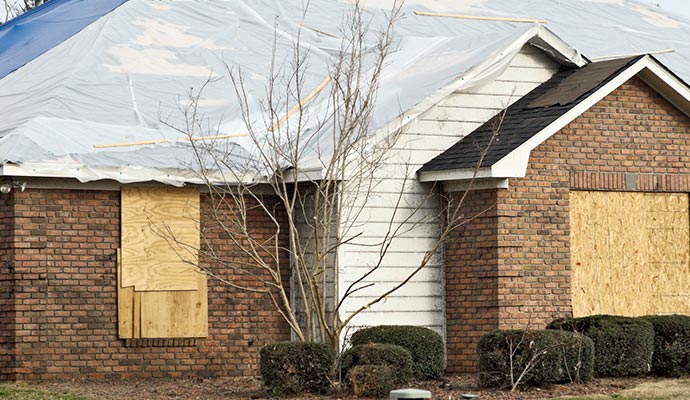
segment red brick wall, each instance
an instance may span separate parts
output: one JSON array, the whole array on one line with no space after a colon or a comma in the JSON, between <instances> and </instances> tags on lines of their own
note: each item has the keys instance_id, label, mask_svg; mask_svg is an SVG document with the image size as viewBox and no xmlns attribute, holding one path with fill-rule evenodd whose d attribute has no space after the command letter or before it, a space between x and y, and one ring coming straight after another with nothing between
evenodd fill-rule
<instances>
[{"instance_id":1,"label":"red brick wall","mask_svg":"<svg viewBox=\"0 0 690 400\"><path fill-rule=\"evenodd\" d=\"M14 253L16 310L15 338L16 342L15 379L23 380L86 377L93 378L207 376L230 376L253 375L257 373L258 349L267 342L289 339L289 331L265 297L239 292L209 278L209 336L188 347L128 347L117 336L116 271L116 250L120 243L119 229L120 207L119 192L60 190L28 190L24 193L14 192ZM248 261L219 234L208 211L210 201L204 197L201 226L218 251L231 260ZM268 217L257 210L251 210L251 221L256 224L258 234L269 236L271 223ZM225 277L233 278L231 272L216 265L211 267ZM278 212L279 221L285 213ZM282 243L287 243L286 237L281 237Z\"/></svg>"},{"instance_id":2,"label":"red brick wall","mask_svg":"<svg viewBox=\"0 0 690 400\"><path fill-rule=\"evenodd\" d=\"M476 344L479 337L484 332L498 328L498 254L497 229L498 225L496 207L497 198L495 190L470 191L463 200L463 192L452 193L451 207L461 207L464 215L469 217L452 235L445 245L447 368L448 373L471 371L476 368Z\"/></svg>"},{"instance_id":3,"label":"red brick wall","mask_svg":"<svg viewBox=\"0 0 690 400\"><path fill-rule=\"evenodd\" d=\"M498 215L495 229L487 230L486 241L497 240L498 327L504 329L541 328L555 317L571 314L569 232L569 193L571 189L596 190L625 190L690 192L690 120L639 79L633 78L532 151L526 177L510 180L510 189L496 189ZM473 260L462 266L448 264L448 255L446 268L477 269L484 261ZM450 363L453 355L449 355L449 371L473 371L465 364ZM636 184L630 187L626 184L625 174L636 174ZM475 345L467 341L465 352L473 350ZM456 281L448 280L447 285L452 286Z\"/></svg>"},{"instance_id":4,"label":"red brick wall","mask_svg":"<svg viewBox=\"0 0 690 400\"><path fill-rule=\"evenodd\" d=\"M11 195L0 195L0 381L12 379L14 371L14 328L14 285L13 262L13 252L11 244L13 240L13 218L12 199Z\"/></svg>"}]
</instances>

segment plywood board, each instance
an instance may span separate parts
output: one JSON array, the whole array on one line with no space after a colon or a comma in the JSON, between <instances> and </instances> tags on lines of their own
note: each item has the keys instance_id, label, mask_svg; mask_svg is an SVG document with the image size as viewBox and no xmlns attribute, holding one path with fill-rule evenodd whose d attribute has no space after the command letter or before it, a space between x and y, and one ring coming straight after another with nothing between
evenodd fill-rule
<instances>
[{"instance_id":1,"label":"plywood board","mask_svg":"<svg viewBox=\"0 0 690 400\"><path fill-rule=\"evenodd\" d=\"M118 334L120 338L133 338L134 336L133 320L134 316L134 288L132 287L123 288L121 282L122 275L121 270L121 250L118 248L117 255L117 274L118 288L117 292L118 308Z\"/></svg>"},{"instance_id":2,"label":"plywood board","mask_svg":"<svg viewBox=\"0 0 690 400\"><path fill-rule=\"evenodd\" d=\"M136 292L133 287L123 288L120 284L121 269L120 250L118 250L118 334L121 339L160 338L197 338L206 337L208 333L207 322L208 310L207 277L202 273L197 274L197 285L199 289L195 291L162 291Z\"/></svg>"},{"instance_id":3,"label":"plywood board","mask_svg":"<svg viewBox=\"0 0 690 400\"><path fill-rule=\"evenodd\" d=\"M122 203L121 218L122 277L122 287L134 287L134 291L189 290L198 290L197 265L200 239L199 228L199 192L192 188L157 188L123 187L121 194Z\"/></svg>"},{"instance_id":4,"label":"plywood board","mask_svg":"<svg viewBox=\"0 0 690 400\"><path fill-rule=\"evenodd\" d=\"M153 291L141 292L141 338L174 338L207 337L208 298L206 276L200 272L197 276L197 285L200 289L196 291Z\"/></svg>"},{"instance_id":5,"label":"plywood board","mask_svg":"<svg viewBox=\"0 0 690 400\"><path fill-rule=\"evenodd\" d=\"M651 314L690 313L690 221L688 217L688 194L626 192L600 192L572 191L570 198L572 289L573 316L582 316L596 314L608 314L633 316Z\"/></svg>"}]
</instances>

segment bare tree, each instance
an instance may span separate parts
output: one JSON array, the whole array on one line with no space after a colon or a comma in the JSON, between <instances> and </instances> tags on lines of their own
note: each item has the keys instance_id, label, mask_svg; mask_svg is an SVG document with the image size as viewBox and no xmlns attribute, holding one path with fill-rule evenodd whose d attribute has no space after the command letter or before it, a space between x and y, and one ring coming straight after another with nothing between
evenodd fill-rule
<instances>
[{"instance_id":1,"label":"bare tree","mask_svg":"<svg viewBox=\"0 0 690 400\"><path fill-rule=\"evenodd\" d=\"M358 2L345 20L339 54L321 85L307 95L304 85L309 66L309 50L303 47L298 32L288 69L274 63L267 86L263 122L257 125L242 71L230 70L233 86L239 100L252 152L245 153L221 145L222 135L209 136L207 127L197 108L203 88L190 96L189 103L183 110L186 126L174 128L187 135L197 160L199 175L206 184L211 199L213 224L252 262L246 263L225 259L202 233L202 253L212 266L202 267L208 275L238 289L266 294L299 341L323 341L338 350L343 331L354 317L385 299L405 285L430 263L454 231L478 215L466 216L461 209L465 194L454 201L448 200L433 218L446 222L434 243L408 275L369 298L346 314L344 303L355 294L374 285L368 278L380 269L394 242L424 221L416 217L427 201L434 200L443 204L443 194L433 185L428 186L426 193L410 204L405 194L413 176L412 166L406 165L396 174L403 177L384 236L378 243L359 243L362 230L360 217L371 203L375 187L385 182L389 159L396 156L395 144L401 138L401 130L372 135L370 124L380 80L388 57L395 47L394 26L401 13L397 3L387 15L386 24L376 35L375 45L367 44L372 31ZM366 272L352 281L347 288L336 288L341 262L338 251L345 246L367 246L376 249L377 256ZM257 236L252 229L251 216L258 210L272 219L274 232L268 239ZM317 115L308 113L307 103L326 87L328 108ZM220 275L214 265L232 268L234 275L261 281L260 285L245 286L242 279L230 279ZM266 199L277 197L286 222L281 222L275 202ZM286 236L289 241L287 248L280 239ZM290 266L285 261L285 254L289 254Z\"/></svg>"},{"instance_id":2,"label":"bare tree","mask_svg":"<svg viewBox=\"0 0 690 400\"><path fill-rule=\"evenodd\" d=\"M5 14L4 21L0 21L0 23L6 22L28 11L50 0L3 0L2 4Z\"/></svg>"}]
</instances>

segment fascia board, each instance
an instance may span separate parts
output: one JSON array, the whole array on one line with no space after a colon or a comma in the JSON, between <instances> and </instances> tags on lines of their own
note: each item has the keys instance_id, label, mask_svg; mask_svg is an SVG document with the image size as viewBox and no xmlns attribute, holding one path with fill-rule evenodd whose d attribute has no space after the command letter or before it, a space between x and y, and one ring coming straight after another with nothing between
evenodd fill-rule
<instances>
[{"instance_id":1,"label":"fascia board","mask_svg":"<svg viewBox=\"0 0 690 400\"><path fill-rule=\"evenodd\" d=\"M175 186L182 186L186 183L195 184L205 184L206 181L193 172L174 169L162 169L131 167L116 168L112 167L86 168L81 165L72 165L61 163L25 163L19 164L5 163L0 170L0 176L55 178L73 178L83 182L87 182L108 179L123 183L130 183L156 181ZM207 178L213 184L236 184L243 183L247 184L256 183L255 177L250 175L244 176L239 179L230 179L224 174L216 172L208 174Z\"/></svg>"},{"instance_id":2,"label":"fascia board","mask_svg":"<svg viewBox=\"0 0 690 400\"><path fill-rule=\"evenodd\" d=\"M299 170L291 169L283 172L284 179L285 183L289 183L312 182L319 181L323 179L323 168L315 168L313 169L297 169Z\"/></svg>"},{"instance_id":3,"label":"fascia board","mask_svg":"<svg viewBox=\"0 0 690 400\"><path fill-rule=\"evenodd\" d=\"M456 169L450 170L428 171L421 171L417 172L419 182L437 182L454 181L478 179L493 178L491 168L483 168L477 169L473 168L471 169Z\"/></svg>"},{"instance_id":4,"label":"fascia board","mask_svg":"<svg viewBox=\"0 0 690 400\"><path fill-rule=\"evenodd\" d=\"M539 48L547 53L562 64L567 64L579 67L582 67L590 62L577 50L569 45L554 33L547 28L540 25L539 33L530 42L531 44Z\"/></svg>"}]
</instances>

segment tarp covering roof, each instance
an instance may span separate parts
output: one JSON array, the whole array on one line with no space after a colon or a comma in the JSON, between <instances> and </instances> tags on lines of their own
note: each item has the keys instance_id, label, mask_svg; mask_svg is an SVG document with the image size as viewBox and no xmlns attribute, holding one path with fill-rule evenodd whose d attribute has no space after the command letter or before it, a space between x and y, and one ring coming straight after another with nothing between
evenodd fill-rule
<instances>
[{"instance_id":1,"label":"tarp covering roof","mask_svg":"<svg viewBox=\"0 0 690 400\"><path fill-rule=\"evenodd\" d=\"M126 1L127 0L101 0L97 1L83 0L52 0L42 6L25 13L0 26L0 78L3 77L54 47L81 30Z\"/></svg>"},{"instance_id":2,"label":"tarp covering roof","mask_svg":"<svg viewBox=\"0 0 690 400\"><path fill-rule=\"evenodd\" d=\"M16 70L0 79L0 163L31 167L36 174L73 177L81 180L114 179L123 182L158 180L177 185L189 179L174 175L151 173L187 167L196 163L183 132L187 127L190 99L196 99L202 122L195 132L196 136L238 135L221 141L239 159L253 151L251 142L241 134L247 130L230 74L242 74L249 102L250 118L261 125L265 119L267 76L289 73L298 34L301 47L308 52L308 66L302 80L305 94L324 82L341 46L341 22L353 6L352 1L312 0L306 12L302 1L258 0L181 0L171 1L121 0L55 0L0 29L0 71ZM381 80L371 129L381 128L452 82L467 88L495 77L525 43L536 37L561 39L590 58L675 49L656 57L687 82L690 77L690 22L662 14L647 6L628 0L579 0L569 1L537 0L408 0L395 28L396 50L387 61ZM415 11L545 19L545 25L420 16ZM391 8L388 0L365 0L365 19L370 24L369 45L374 46L378 30L386 21L384 10ZM311 100L308 107L314 129L329 111L327 89ZM317 140L305 155L317 167L323 141ZM279 87L285 111L299 101ZM565 57L577 63L578 54L574 49ZM140 145L113 147L102 145L132 142Z\"/></svg>"}]
</instances>

